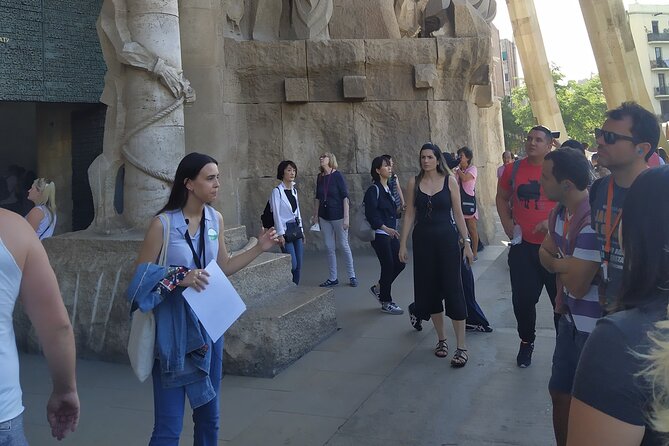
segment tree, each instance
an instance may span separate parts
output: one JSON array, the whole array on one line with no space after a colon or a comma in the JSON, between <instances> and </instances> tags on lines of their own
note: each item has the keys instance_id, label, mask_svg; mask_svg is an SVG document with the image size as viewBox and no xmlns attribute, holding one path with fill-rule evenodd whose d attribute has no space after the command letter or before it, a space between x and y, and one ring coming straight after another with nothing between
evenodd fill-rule
<instances>
[{"instance_id":1,"label":"tree","mask_svg":"<svg viewBox=\"0 0 669 446\"><path fill-rule=\"evenodd\" d=\"M564 76L558 67L552 66L552 73L557 99L569 137L591 145L595 143L593 132L594 128L600 126L604 119L607 108L599 76L594 76L587 80L578 82L571 80L565 83ZM507 124L504 120L505 143L507 143L506 135L508 130L512 135L509 140L513 145L507 145L507 149L515 148L513 143L518 136L524 138L526 130L537 124L531 110L527 89L524 85L513 89L510 101L510 109L515 122Z\"/></svg>"},{"instance_id":2,"label":"tree","mask_svg":"<svg viewBox=\"0 0 669 446\"><path fill-rule=\"evenodd\" d=\"M519 147L522 147L525 135L524 134L524 129L516 121L512 108L512 102L511 97L505 96L501 102L505 149L515 153Z\"/></svg>"}]
</instances>

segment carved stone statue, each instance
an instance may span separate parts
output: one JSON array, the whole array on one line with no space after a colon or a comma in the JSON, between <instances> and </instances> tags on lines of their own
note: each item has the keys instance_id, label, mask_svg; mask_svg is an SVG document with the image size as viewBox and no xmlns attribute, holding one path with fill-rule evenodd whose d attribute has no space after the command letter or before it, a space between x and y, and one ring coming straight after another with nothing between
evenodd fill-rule
<instances>
[{"instance_id":1,"label":"carved stone statue","mask_svg":"<svg viewBox=\"0 0 669 446\"><path fill-rule=\"evenodd\" d=\"M280 39L280 25L282 10L282 0L257 0L255 14L255 19L252 36L254 40L267 41L275 41Z\"/></svg>"},{"instance_id":2,"label":"carved stone statue","mask_svg":"<svg viewBox=\"0 0 669 446\"><path fill-rule=\"evenodd\" d=\"M293 29L297 39L303 39L326 40L330 38L328 27L333 11L333 0L292 0L292 13L291 20Z\"/></svg>"},{"instance_id":3,"label":"carved stone statue","mask_svg":"<svg viewBox=\"0 0 669 446\"><path fill-rule=\"evenodd\" d=\"M103 147L103 153L89 166L89 176L95 208L95 219L91 227L98 232L109 233L146 224L148 217L156 211L156 204L164 201L169 190L168 185L176 168L174 161L182 157L185 152L183 128L183 103L195 101L195 93L181 71L181 56L177 0L160 1L161 9L156 11L154 2L139 0L104 0L97 26L105 61L108 69L101 101L108 106Z\"/></svg>"},{"instance_id":4,"label":"carved stone statue","mask_svg":"<svg viewBox=\"0 0 669 446\"><path fill-rule=\"evenodd\" d=\"M451 0L395 0L395 10L402 37L420 37L432 36L440 34L448 34L442 30L450 26L448 16L448 11L452 4ZM487 23L491 23L496 14L496 0L467 0Z\"/></svg>"}]
</instances>

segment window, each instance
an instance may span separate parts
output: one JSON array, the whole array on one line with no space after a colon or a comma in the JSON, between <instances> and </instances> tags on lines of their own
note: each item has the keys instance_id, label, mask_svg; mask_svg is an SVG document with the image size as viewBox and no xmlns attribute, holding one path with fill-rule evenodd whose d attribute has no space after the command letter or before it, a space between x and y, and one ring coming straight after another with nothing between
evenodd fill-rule
<instances>
[{"instance_id":1,"label":"window","mask_svg":"<svg viewBox=\"0 0 669 446\"><path fill-rule=\"evenodd\" d=\"M659 22L655 20L653 21L652 22L652 33L656 33L655 34L659 33Z\"/></svg>"},{"instance_id":2,"label":"window","mask_svg":"<svg viewBox=\"0 0 669 446\"><path fill-rule=\"evenodd\" d=\"M506 61L508 56L507 55L507 51L503 51L502 54L502 60L505 61Z\"/></svg>"},{"instance_id":3,"label":"window","mask_svg":"<svg viewBox=\"0 0 669 446\"><path fill-rule=\"evenodd\" d=\"M508 73L504 73L504 77L506 82L510 81L509 80L509 75Z\"/></svg>"},{"instance_id":4,"label":"window","mask_svg":"<svg viewBox=\"0 0 669 446\"><path fill-rule=\"evenodd\" d=\"M665 75L661 73L659 75L658 73L658 78L660 90L666 90L666 84Z\"/></svg>"},{"instance_id":5,"label":"window","mask_svg":"<svg viewBox=\"0 0 669 446\"><path fill-rule=\"evenodd\" d=\"M662 48L660 47L655 47L655 57L658 62L662 60Z\"/></svg>"}]
</instances>

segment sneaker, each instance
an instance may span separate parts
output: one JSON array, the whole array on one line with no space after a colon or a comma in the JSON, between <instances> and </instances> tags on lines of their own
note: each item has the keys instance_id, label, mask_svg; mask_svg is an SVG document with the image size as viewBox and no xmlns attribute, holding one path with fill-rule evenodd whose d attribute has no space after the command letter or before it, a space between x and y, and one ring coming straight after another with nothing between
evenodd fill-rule
<instances>
[{"instance_id":1,"label":"sneaker","mask_svg":"<svg viewBox=\"0 0 669 446\"><path fill-rule=\"evenodd\" d=\"M370 287L370 292L376 299L380 304L380 292L377 286L375 285L374 285Z\"/></svg>"},{"instance_id":2,"label":"sneaker","mask_svg":"<svg viewBox=\"0 0 669 446\"><path fill-rule=\"evenodd\" d=\"M488 333L493 332L493 328L489 326L485 325L466 324L466 331L473 332L481 332Z\"/></svg>"},{"instance_id":3,"label":"sneaker","mask_svg":"<svg viewBox=\"0 0 669 446\"><path fill-rule=\"evenodd\" d=\"M410 322L413 328L418 331L422 331L422 323L421 319L417 318L413 310L415 309L414 303L411 303L408 308L409 312L410 320Z\"/></svg>"},{"instance_id":4,"label":"sneaker","mask_svg":"<svg viewBox=\"0 0 669 446\"><path fill-rule=\"evenodd\" d=\"M319 285L321 287L333 287L339 284L338 279L333 280L329 279Z\"/></svg>"},{"instance_id":5,"label":"sneaker","mask_svg":"<svg viewBox=\"0 0 669 446\"><path fill-rule=\"evenodd\" d=\"M398 306L393 302L383 302L381 307L381 311L387 313L395 315L400 315L404 313L404 311Z\"/></svg>"},{"instance_id":6,"label":"sneaker","mask_svg":"<svg viewBox=\"0 0 669 446\"><path fill-rule=\"evenodd\" d=\"M519 350L517 357L517 363L518 367L522 368L526 368L531 365L532 355L534 347L534 343L521 342Z\"/></svg>"},{"instance_id":7,"label":"sneaker","mask_svg":"<svg viewBox=\"0 0 669 446\"><path fill-rule=\"evenodd\" d=\"M353 277L351 277L349 283L351 287L358 287L358 282L357 278Z\"/></svg>"}]
</instances>

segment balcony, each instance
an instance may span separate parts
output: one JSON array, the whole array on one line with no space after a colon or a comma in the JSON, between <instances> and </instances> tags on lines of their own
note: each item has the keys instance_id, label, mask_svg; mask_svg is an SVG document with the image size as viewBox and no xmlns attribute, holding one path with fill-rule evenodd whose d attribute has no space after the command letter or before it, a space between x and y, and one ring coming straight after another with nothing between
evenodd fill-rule
<instances>
[{"instance_id":1,"label":"balcony","mask_svg":"<svg viewBox=\"0 0 669 446\"><path fill-rule=\"evenodd\" d=\"M669 96L669 86L668 86L664 85L666 86L657 87L656 86L654 90L655 92L655 97L658 97Z\"/></svg>"},{"instance_id":2,"label":"balcony","mask_svg":"<svg viewBox=\"0 0 669 446\"><path fill-rule=\"evenodd\" d=\"M649 33L647 34L648 42L664 42L669 43L669 34L669 30L665 30L665 32L661 33Z\"/></svg>"},{"instance_id":3,"label":"balcony","mask_svg":"<svg viewBox=\"0 0 669 446\"><path fill-rule=\"evenodd\" d=\"M650 60L651 69L654 70L660 70L669 69L669 59L664 59L666 60L660 59Z\"/></svg>"}]
</instances>

